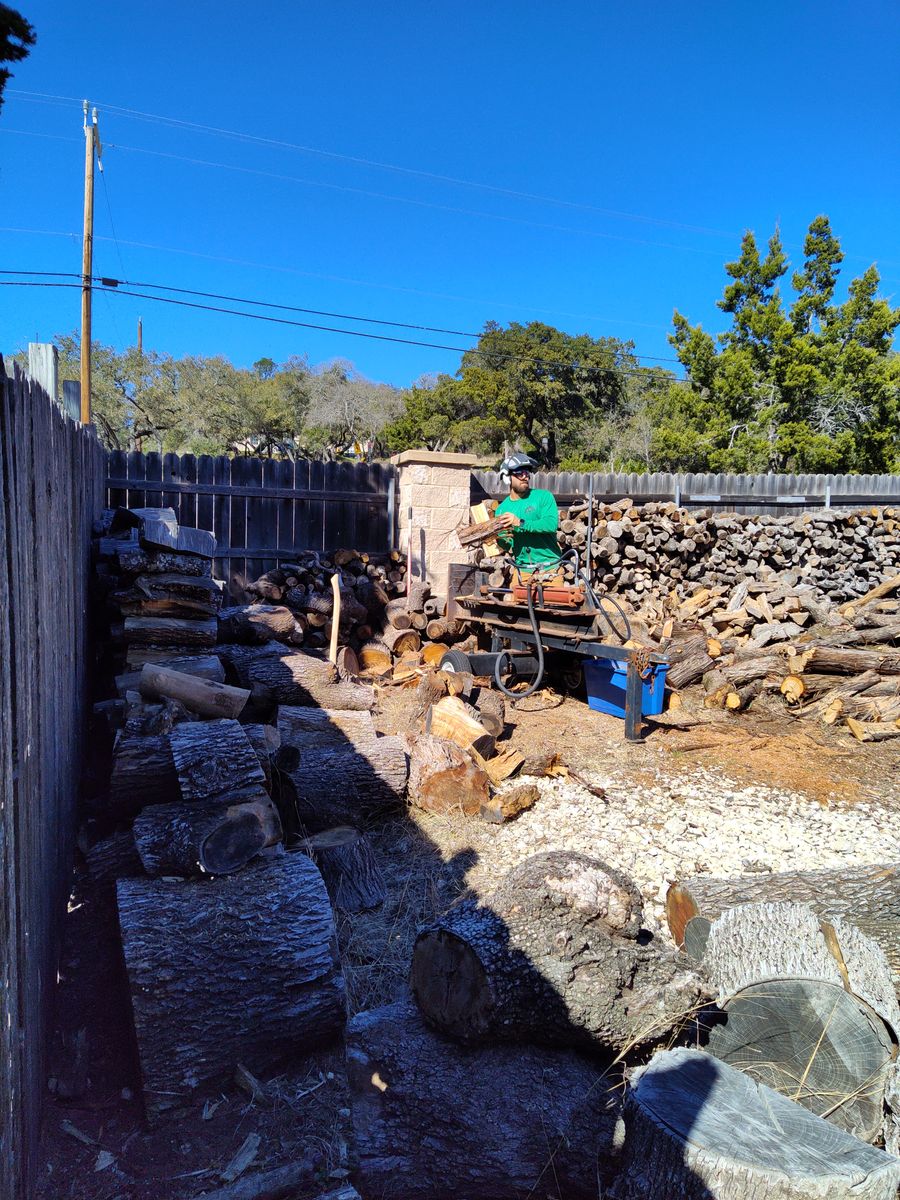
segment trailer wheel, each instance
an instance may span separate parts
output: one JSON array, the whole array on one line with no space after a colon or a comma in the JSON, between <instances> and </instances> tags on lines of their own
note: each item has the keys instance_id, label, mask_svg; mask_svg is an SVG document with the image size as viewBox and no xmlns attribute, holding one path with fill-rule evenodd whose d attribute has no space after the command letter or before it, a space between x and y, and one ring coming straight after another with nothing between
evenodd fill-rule
<instances>
[{"instance_id":1,"label":"trailer wheel","mask_svg":"<svg viewBox=\"0 0 900 1200\"><path fill-rule=\"evenodd\" d=\"M469 655L464 652L457 650L449 650L442 658L439 663L439 669L445 671L453 673L471 673L472 669Z\"/></svg>"}]
</instances>

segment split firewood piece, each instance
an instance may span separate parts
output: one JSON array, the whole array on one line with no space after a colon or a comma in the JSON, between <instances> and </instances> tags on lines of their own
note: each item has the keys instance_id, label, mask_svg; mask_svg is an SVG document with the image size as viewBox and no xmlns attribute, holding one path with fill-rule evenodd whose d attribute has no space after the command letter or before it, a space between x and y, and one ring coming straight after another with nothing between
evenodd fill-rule
<instances>
[{"instance_id":1,"label":"split firewood piece","mask_svg":"<svg viewBox=\"0 0 900 1200\"><path fill-rule=\"evenodd\" d=\"M235 718L242 713L250 696L249 689L233 687L212 679L205 678L166 666L146 663L140 671L140 694L152 700L169 698L180 701L187 708L203 717Z\"/></svg>"},{"instance_id":2,"label":"split firewood piece","mask_svg":"<svg viewBox=\"0 0 900 1200\"><path fill-rule=\"evenodd\" d=\"M780 902L745 905L728 910L712 922L702 959L728 1021L711 1029L708 1050L867 1142L881 1134L884 1087L900 1022L900 1011L885 956L876 943L839 918L820 919L808 905Z\"/></svg>"},{"instance_id":3,"label":"split firewood piece","mask_svg":"<svg viewBox=\"0 0 900 1200\"><path fill-rule=\"evenodd\" d=\"M387 626L382 635L382 641L391 653L398 656L411 651L418 651L421 646L421 637L416 629L399 629L392 626Z\"/></svg>"},{"instance_id":4,"label":"split firewood piece","mask_svg":"<svg viewBox=\"0 0 900 1200\"><path fill-rule=\"evenodd\" d=\"M656 940L638 941L642 915L641 895L630 878L602 861L568 851L535 854L512 870L494 893L478 900L465 900L419 934L414 947L410 980L413 993L429 1024L462 1042L528 1041L619 1050L659 1040L681 1025L708 992L701 976L679 953Z\"/></svg>"},{"instance_id":5,"label":"split firewood piece","mask_svg":"<svg viewBox=\"0 0 900 1200\"><path fill-rule=\"evenodd\" d=\"M847 621L852 621L861 609L876 600L888 595L900 586L900 572L895 572L864 595L840 607L839 612Z\"/></svg>"},{"instance_id":6,"label":"split firewood piece","mask_svg":"<svg viewBox=\"0 0 900 1200\"><path fill-rule=\"evenodd\" d=\"M114 551L119 574L125 577L140 576L147 574L177 574L183 576L210 577L212 564L208 559L190 554L170 551L151 552L133 543L120 544L121 548Z\"/></svg>"},{"instance_id":7,"label":"split firewood piece","mask_svg":"<svg viewBox=\"0 0 900 1200\"><path fill-rule=\"evenodd\" d=\"M269 796L260 786L255 797L240 791L234 803L223 797L187 804L155 805L145 808L134 822L134 839L145 871L150 876L224 874L240 869L264 848L281 841L282 829L278 813Z\"/></svg>"},{"instance_id":8,"label":"split firewood piece","mask_svg":"<svg viewBox=\"0 0 900 1200\"><path fill-rule=\"evenodd\" d=\"M519 773L523 776L546 777L552 777L567 773L558 753L550 751L539 751L530 755L524 755Z\"/></svg>"},{"instance_id":9,"label":"split firewood piece","mask_svg":"<svg viewBox=\"0 0 900 1200\"><path fill-rule=\"evenodd\" d=\"M111 598L124 615L191 617L215 615L222 606L222 592L217 583L210 578L170 573L140 575L132 581L127 588L114 592Z\"/></svg>"},{"instance_id":10,"label":"split firewood piece","mask_svg":"<svg viewBox=\"0 0 900 1200\"><path fill-rule=\"evenodd\" d=\"M744 1200L750 1196L764 1196L769 1200L843 1200L850 1195L865 1200L892 1200L900 1180L900 1162L837 1128L745 1074L699 1050L678 1048L657 1053L649 1064L634 1070L625 1100L624 1118L625 1136L617 1177L609 1194L615 1200L657 1200L674 1195L689 1200Z\"/></svg>"},{"instance_id":11,"label":"split firewood piece","mask_svg":"<svg viewBox=\"0 0 900 1200\"><path fill-rule=\"evenodd\" d=\"M472 693L471 700L479 714L479 719L488 731L496 737L500 737L504 731L506 722L506 704L502 693L486 687L480 687Z\"/></svg>"},{"instance_id":12,"label":"split firewood piece","mask_svg":"<svg viewBox=\"0 0 900 1200\"><path fill-rule=\"evenodd\" d=\"M410 738L409 800L417 807L436 813L462 813L468 816L476 815L489 799L489 782L487 774L454 742L427 734Z\"/></svg>"},{"instance_id":13,"label":"split firewood piece","mask_svg":"<svg viewBox=\"0 0 900 1200\"><path fill-rule=\"evenodd\" d=\"M116 740L108 796L108 812L119 819L134 816L149 804L171 803L181 799L178 779L168 735L144 736L121 733Z\"/></svg>"},{"instance_id":14,"label":"split firewood piece","mask_svg":"<svg viewBox=\"0 0 900 1200\"><path fill-rule=\"evenodd\" d=\"M479 767L484 770L493 785L498 786L522 768L521 774L525 774L523 764L526 760L522 753L512 748L506 750L488 759L483 758L473 747L469 747L468 752Z\"/></svg>"},{"instance_id":15,"label":"split firewood piece","mask_svg":"<svg viewBox=\"0 0 900 1200\"><path fill-rule=\"evenodd\" d=\"M319 706L332 709L352 709L369 710L374 707L374 689L352 678L342 678L340 671L322 655L298 650L278 643L271 643L261 647L222 646L218 652L243 687L264 684L278 703L296 705Z\"/></svg>"},{"instance_id":16,"label":"split firewood piece","mask_svg":"<svg viewBox=\"0 0 900 1200\"><path fill-rule=\"evenodd\" d=\"M488 758L493 752L495 739L473 715L468 706L458 696L447 696L435 703L426 715L426 732L434 736L451 740L465 750L473 747L483 757Z\"/></svg>"},{"instance_id":17,"label":"split firewood piece","mask_svg":"<svg viewBox=\"0 0 900 1200\"><path fill-rule=\"evenodd\" d=\"M305 855L288 854L266 861L260 860L239 872L198 882L157 879L120 880L117 886L119 916L148 1116L154 1121L165 1109L193 1103L197 1085L230 1079L238 1062L257 1075L298 1060L306 1049L319 1048L341 1034L346 1018L346 999L331 905L319 871Z\"/></svg>"},{"instance_id":18,"label":"split firewood piece","mask_svg":"<svg viewBox=\"0 0 900 1200\"><path fill-rule=\"evenodd\" d=\"M455 532L460 544L464 548L482 545L491 539L496 539L496 535L505 528L504 519L500 517L484 521L478 521L474 523L458 527Z\"/></svg>"},{"instance_id":19,"label":"split firewood piece","mask_svg":"<svg viewBox=\"0 0 900 1200\"><path fill-rule=\"evenodd\" d=\"M377 741L378 735L370 712L357 710L333 710L281 705L278 711L278 729L283 745L293 747L303 752L329 747L367 749Z\"/></svg>"},{"instance_id":20,"label":"split firewood piece","mask_svg":"<svg viewBox=\"0 0 900 1200\"><path fill-rule=\"evenodd\" d=\"M863 742L880 741L900 737L900 721L871 721L865 722L847 716L846 722L847 726L858 741Z\"/></svg>"},{"instance_id":21,"label":"split firewood piece","mask_svg":"<svg viewBox=\"0 0 900 1200\"><path fill-rule=\"evenodd\" d=\"M705 634L698 634L673 646L669 651L670 666L667 676L667 684L674 689L685 687L701 677L712 666L713 661L707 650L707 638Z\"/></svg>"},{"instance_id":22,"label":"split firewood piece","mask_svg":"<svg viewBox=\"0 0 900 1200\"><path fill-rule=\"evenodd\" d=\"M331 746L301 750L297 767L286 771L283 784L300 825L309 833L319 832L340 824L358 825L400 808L406 795L408 768L405 747L398 737L379 737L370 744Z\"/></svg>"},{"instance_id":23,"label":"split firewood piece","mask_svg":"<svg viewBox=\"0 0 900 1200\"><path fill-rule=\"evenodd\" d=\"M371 844L365 834L350 826L338 826L307 837L299 845L299 849L311 857L320 870L334 908L353 913L371 910L381 905L386 898L386 887L383 874Z\"/></svg>"},{"instance_id":24,"label":"split firewood piece","mask_svg":"<svg viewBox=\"0 0 900 1200\"><path fill-rule=\"evenodd\" d=\"M426 622L425 629L428 639L435 642L450 642L460 637L465 633L466 627L465 623L457 619L442 617L437 617Z\"/></svg>"},{"instance_id":25,"label":"split firewood piece","mask_svg":"<svg viewBox=\"0 0 900 1200\"><path fill-rule=\"evenodd\" d=\"M492 823L501 824L512 819L533 806L541 796L536 784L521 784L505 792L495 794L487 804L482 806L479 816Z\"/></svg>"},{"instance_id":26,"label":"split firewood piece","mask_svg":"<svg viewBox=\"0 0 900 1200\"><path fill-rule=\"evenodd\" d=\"M362 645L358 652L358 658L361 671L379 675L388 673L392 666L392 659L391 652L381 639L373 639Z\"/></svg>"},{"instance_id":27,"label":"split firewood piece","mask_svg":"<svg viewBox=\"0 0 900 1200\"><path fill-rule=\"evenodd\" d=\"M866 690L879 681L880 677L877 671L866 671L853 678L832 685L830 689L817 687L817 699L805 707L803 711L804 716L814 719L824 719L835 704ZM806 679L805 671L800 678ZM836 712L841 712L840 703ZM814 676L822 680L823 676Z\"/></svg>"},{"instance_id":28,"label":"split firewood piece","mask_svg":"<svg viewBox=\"0 0 900 1200\"><path fill-rule=\"evenodd\" d=\"M880 674L900 674L900 650L872 650L816 644L803 653L806 663L812 665L815 671L823 673L844 674L861 674L865 672L874 671Z\"/></svg>"},{"instance_id":29,"label":"split firewood piece","mask_svg":"<svg viewBox=\"0 0 900 1200\"><path fill-rule=\"evenodd\" d=\"M218 633L218 626L215 617L195 620L159 617L126 617L124 624L124 638L129 643L160 645L196 645L211 646L216 644Z\"/></svg>"},{"instance_id":30,"label":"split firewood piece","mask_svg":"<svg viewBox=\"0 0 900 1200\"><path fill-rule=\"evenodd\" d=\"M288 641L295 632L295 616L287 607L264 604L252 604L223 609L218 615L218 642L223 643L237 643L250 645L266 643L274 639Z\"/></svg>"},{"instance_id":31,"label":"split firewood piece","mask_svg":"<svg viewBox=\"0 0 900 1200\"><path fill-rule=\"evenodd\" d=\"M473 523L480 523L487 522L493 519L493 512L496 507L496 502L492 502L490 509L486 501L471 506L470 513ZM480 547L481 553L488 558L493 558L502 555L503 551L494 535L483 541Z\"/></svg>"},{"instance_id":32,"label":"split firewood piece","mask_svg":"<svg viewBox=\"0 0 900 1200\"><path fill-rule=\"evenodd\" d=\"M605 1190L613 1158L612 1141L618 1100L600 1065L572 1051L526 1045L471 1048L454 1045L430 1030L415 1007L405 999L387 1007L358 1013L347 1028L347 1067L359 1186L365 1196L428 1200L438 1197L479 1197L501 1200L551 1196L574 1200L597 1200L599 1177Z\"/></svg>"},{"instance_id":33,"label":"split firewood piece","mask_svg":"<svg viewBox=\"0 0 900 1200\"><path fill-rule=\"evenodd\" d=\"M192 656L184 656L168 658L164 665L170 670L224 684L225 676L224 668L218 656L197 654ZM122 698L128 690L139 691L143 664L141 668L118 675L115 680L117 693ZM161 697L148 697L152 699Z\"/></svg>"},{"instance_id":34,"label":"split firewood piece","mask_svg":"<svg viewBox=\"0 0 900 1200\"><path fill-rule=\"evenodd\" d=\"M200 801L221 796L235 798L244 793L254 797L258 794L265 777L257 756L241 725L234 719L181 724L169 736L182 798L186 802Z\"/></svg>"}]
</instances>

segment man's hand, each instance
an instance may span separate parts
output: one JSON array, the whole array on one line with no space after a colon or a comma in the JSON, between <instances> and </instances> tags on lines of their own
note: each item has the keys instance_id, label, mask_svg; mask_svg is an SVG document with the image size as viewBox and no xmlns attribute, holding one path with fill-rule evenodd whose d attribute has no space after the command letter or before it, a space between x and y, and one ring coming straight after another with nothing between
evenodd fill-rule
<instances>
[{"instance_id":1,"label":"man's hand","mask_svg":"<svg viewBox=\"0 0 900 1200\"><path fill-rule=\"evenodd\" d=\"M521 519L509 511L500 515L501 528L515 528L521 525Z\"/></svg>"}]
</instances>

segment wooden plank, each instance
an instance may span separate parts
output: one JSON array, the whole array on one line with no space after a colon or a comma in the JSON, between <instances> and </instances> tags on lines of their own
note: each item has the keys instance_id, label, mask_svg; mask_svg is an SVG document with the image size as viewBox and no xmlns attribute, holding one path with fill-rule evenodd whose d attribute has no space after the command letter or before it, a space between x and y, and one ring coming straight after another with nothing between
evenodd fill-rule
<instances>
[{"instance_id":1,"label":"wooden plank","mask_svg":"<svg viewBox=\"0 0 900 1200\"><path fill-rule=\"evenodd\" d=\"M149 507L164 507L162 498L163 494L161 486L163 475L163 468L162 455L157 452L151 452L145 455L146 470L145 477L147 483L144 506ZM154 482L159 485L153 490L149 485Z\"/></svg>"},{"instance_id":2,"label":"wooden plank","mask_svg":"<svg viewBox=\"0 0 900 1200\"><path fill-rule=\"evenodd\" d=\"M272 500L267 498L263 482L264 462L256 458L245 459L246 478L251 487L259 493L246 498L245 528L246 532L245 544L249 546L267 542L274 543L277 539L277 528L274 521L270 522ZM254 582L267 568L261 557L247 557L245 568L248 582Z\"/></svg>"},{"instance_id":3,"label":"wooden plank","mask_svg":"<svg viewBox=\"0 0 900 1200\"><path fill-rule=\"evenodd\" d=\"M196 485L197 481L197 460L193 454L187 454L180 457L177 470L183 488L190 488L190 491L180 490L176 494L178 502L175 507L178 518L179 525L189 527L202 529L206 528L211 530L211 526L204 526L198 519L197 514L199 495Z\"/></svg>"},{"instance_id":4,"label":"wooden plank","mask_svg":"<svg viewBox=\"0 0 900 1200\"><path fill-rule=\"evenodd\" d=\"M211 455L202 455L197 458L196 469L197 488L196 509L196 524L198 528L215 531L215 513L216 501L214 496L208 489L209 485L213 484L214 478L215 461Z\"/></svg>"},{"instance_id":5,"label":"wooden plank","mask_svg":"<svg viewBox=\"0 0 900 1200\"><path fill-rule=\"evenodd\" d=\"M146 477L146 458L143 453L136 451L130 451L127 455L127 468L125 478L126 499L125 504L128 508L144 507L146 502L146 494L143 487L143 481Z\"/></svg>"},{"instance_id":6,"label":"wooden plank","mask_svg":"<svg viewBox=\"0 0 900 1200\"><path fill-rule=\"evenodd\" d=\"M217 542L217 557L214 563L214 569L219 576L225 580L227 593L232 594L232 586L231 563L223 556L230 555L230 539L231 495L223 495L215 500L213 531ZM229 456L216 456L213 471L215 484L224 486L230 484L232 461Z\"/></svg>"},{"instance_id":7,"label":"wooden plank","mask_svg":"<svg viewBox=\"0 0 900 1200\"><path fill-rule=\"evenodd\" d=\"M162 457L162 477L166 487L163 493L163 507L172 508L178 515L180 508L180 501L183 493L182 489L183 485L180 473L180 457L176 454L167 451Z\"/></svg>"},{"instance_id":8,"label":"wooden plank","mask_svg":"<svg viewBox=\"0 0 900 1200\"><path fill-rule=\"evenodd\" d=\"M287 498L277 498L275 501L277 522L276 547L280 555L291 555L294 547L294 516L295 502ZM290 459L275 462L275 486L292 489L294 484L295 464Z\"/></svg>"},{"instance_id":9,"label":"wooden plank","mask_svg":"<svg viewBox=\"0 0 900 1200\"><path fill-rule=\"evenodd\" d=\"M230 543L232 551L239 550L247 546L247 504L246 493L237 492L231 497L230 528ZM240 592L250 580L247 571L246 554L236 556L232 555L231 572L231 588L235 598L239 598ZM244 485L248 483L248 458L238 456L233 459L231 465L231 477L233 484Z\"/></svg>"},{"instance_id":10,"label":"wooden plank","mask_svg":"<svg viewBox=\"0 0 900 1200\"><path fill-rule=\"evenodd\" d=\"M309 501L307 506L308 524L305 531L307 540L297 548L320 551L326 550L324 536L324 503L314 498ZM326 463L311 461L309 465L309 487L311 492L321 493L325 497Z\"/></svg>"},{"instance_id":11,"label":"wooden plank","mask_svg":"<svg viewBox=\"0 0 900 1200\"><path fill-rule=\"evenodd\" d=\"M115 487L108 484L109 492L107 502L109 508L128 507L127 489L128 485L127 476L128 457L125 451L119 450L113 450L108 453L107 468L109 477L114 477L117 481Z\"/></svg>"}]
</instances>

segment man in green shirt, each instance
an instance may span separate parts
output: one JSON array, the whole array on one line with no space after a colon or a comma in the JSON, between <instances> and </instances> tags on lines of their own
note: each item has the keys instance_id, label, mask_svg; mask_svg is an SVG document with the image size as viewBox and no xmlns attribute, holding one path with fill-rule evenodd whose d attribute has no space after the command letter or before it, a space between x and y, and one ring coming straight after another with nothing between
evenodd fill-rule
<instances>
[{"instance_id":1,"label":"man in green shirt","mask_svg":"<svg viewBox=\"0 0 900 1200\"><path fill-rule=\"evenodd\" d=\"M503 518L503 529L511 532L498 534L498 540L510 547L517 566L522 571L529 572L537 568L545 569L556 565L560 552L557 535L558 527L558 508L553 494L545 489L531 488L531 477L536 465L526 454L514 454L501 464L501 473L509 478L510 494L500 503L495 512L495 518Z\"/></svg>"}]
</instances>

